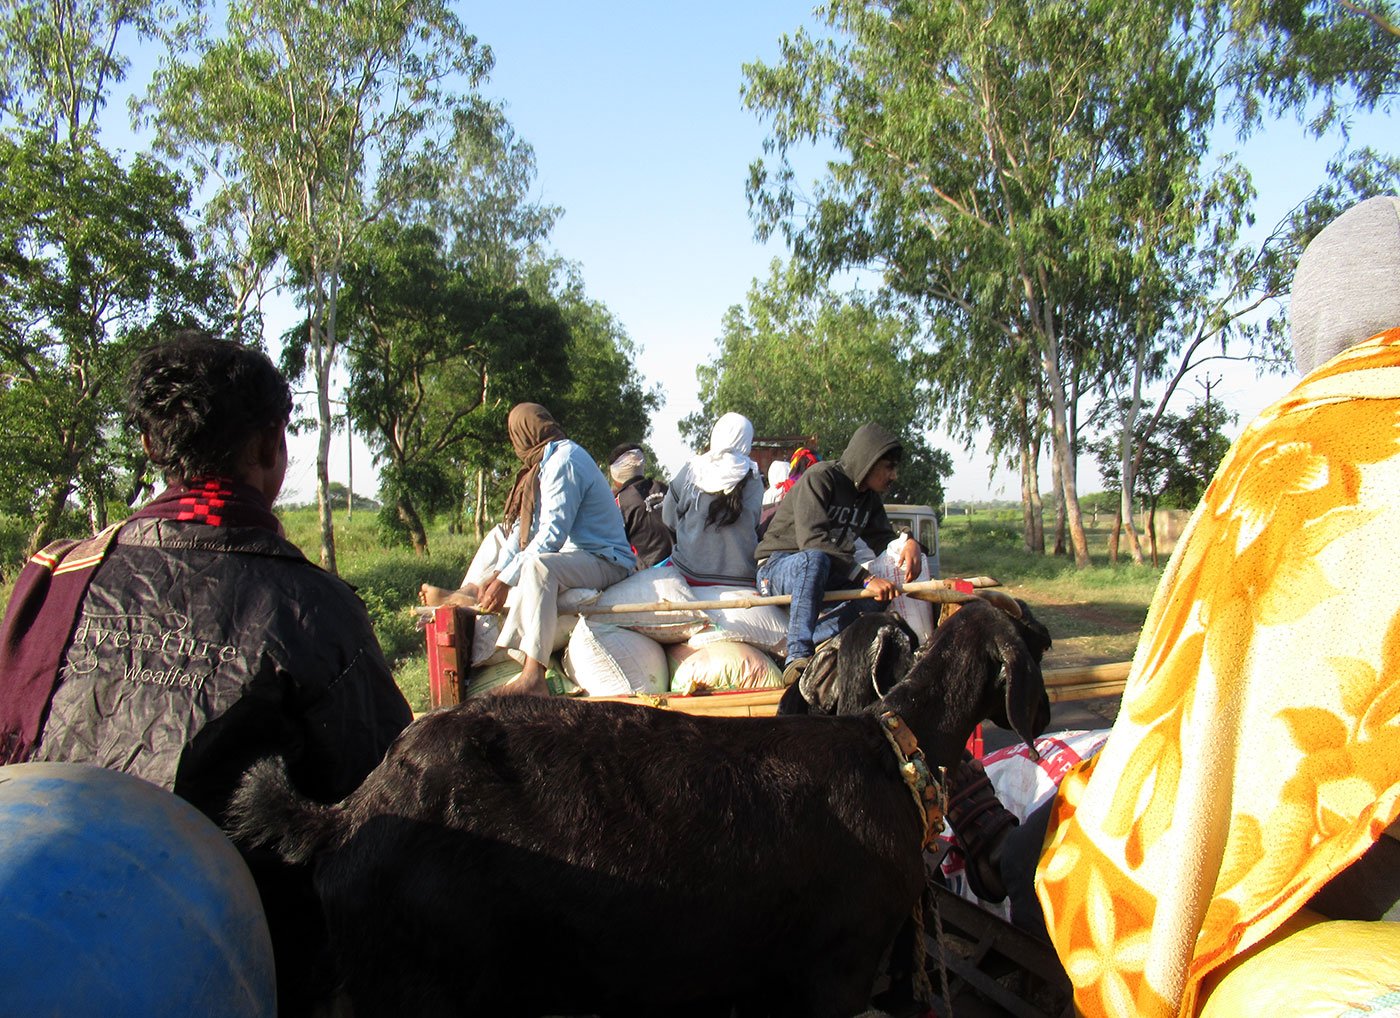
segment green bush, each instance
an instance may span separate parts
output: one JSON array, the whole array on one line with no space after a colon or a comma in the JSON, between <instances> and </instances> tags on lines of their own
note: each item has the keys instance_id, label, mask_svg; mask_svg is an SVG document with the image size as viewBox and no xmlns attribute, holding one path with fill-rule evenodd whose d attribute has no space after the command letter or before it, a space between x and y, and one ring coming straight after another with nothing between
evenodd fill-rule
<instances>
[{"instance_id":1,"label":"green bush","mask_svg":"<svg viewBox=\"0 0 1400 1018\"><path fill-rule=\"evenodd\" d=\"M449 534L445 525L429 526L429 556L418 556L406 547L384 547L375 513L356 513L349 519L341 512L334 517L338 573L355 588L367 609L377 637L399 685L415 711L425 711L429 705L425 639L415 617L420 586L425 582L452 589L459 585L478 543L472 535ZM315 508L280 509L288 537L313 561L319 561L319 525Z\"/></svg>"}]
</instances>

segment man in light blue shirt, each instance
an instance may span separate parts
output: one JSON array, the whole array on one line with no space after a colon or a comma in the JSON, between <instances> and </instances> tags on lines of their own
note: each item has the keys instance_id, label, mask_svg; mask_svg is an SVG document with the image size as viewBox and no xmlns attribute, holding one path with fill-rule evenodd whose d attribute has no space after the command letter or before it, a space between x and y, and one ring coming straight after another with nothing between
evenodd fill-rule
<instances>
[{"instance_id":1,"label":"man in light blue shirt","mask_svg":"<svg viewBox=\"0 0 1400 1018\"><path fill-rule=\"evenodd\" d=\"M587 451L567 438L547 409L536 403L522 403L510 410L508 430L515 452L524 464L507 499L505 529L509 536L492 572L485 575L475 598L478 609L492 613L508 607L496 645L524 657L522 674L497 692L547 695L546 666L554 644L558 595L561 589L584 588L604 589L626 577L635 567L635 559L608 482Z\"/></svg>"}]
</instances>

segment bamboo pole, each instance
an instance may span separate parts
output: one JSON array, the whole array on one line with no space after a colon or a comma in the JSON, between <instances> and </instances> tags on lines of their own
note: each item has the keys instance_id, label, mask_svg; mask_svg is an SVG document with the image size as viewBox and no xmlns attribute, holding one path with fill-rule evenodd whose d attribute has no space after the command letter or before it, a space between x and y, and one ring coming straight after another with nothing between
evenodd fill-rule
<instances>
[{"instance_id":1,"label":"bamboo pole","mask_svg":"<svg viewBox=\"0 0 1400 1018\"><path fill-rule=\"evenodd\" d=\"M769 605L788 606L793 595L756 595L725 599L682 601L654 601L603 606L587 605L576 608L575 614L596 615L698 611L755 607ZM1000 591L978 592L1000 584L991 577L979 576L961 580L935 580L910 582L900 587L896 596L903 595L930 602L959 604L980 598L990 600L1009 611L1015 600ZM829 592L823 598L824 602L874 598L875 594L867 589L849 589ZM420 617L431 618L434 608L418 606L411 609ZM957 590L954 585L958 583L973 585L974 593Z\"/></svg>"},{"instance_id":2,"label":"bamboo pole","mask_svg":"<svg viewBox=\"0 0 1400 1018\"><path fill-rule=\"evenodd\" d=\"M688 601L661 601L603 606L589 605L578 608L576 613L587 615L627 614L644 612L691 611L756 607L766 605L789 605L793 595L758 596L723 599ZM965 603L978 597L977 593L968 593L954 589L951 581L931 580L905 584L899 593L936 603ZM875 593L867 589L849 589L829 592L823 598L824 602L875 598Z\"/></svg>"}]
</instances>

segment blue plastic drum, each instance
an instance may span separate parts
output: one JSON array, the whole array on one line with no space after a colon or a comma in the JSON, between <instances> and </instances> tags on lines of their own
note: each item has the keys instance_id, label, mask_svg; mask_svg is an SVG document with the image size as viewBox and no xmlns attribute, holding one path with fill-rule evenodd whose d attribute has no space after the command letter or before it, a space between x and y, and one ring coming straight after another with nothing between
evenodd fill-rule
<instances>
[{"instance_id":1,"label":"blue plastic drum","mask_svg":"<svg viewBox=\"0 0 1400 1018\"><path fill-rule=\"evenodd\" d=\"M208 818L175 795L135 777L85 765L40 763L0 767L0 1011L6 1015L117 1018L212 1016L216 1018L262 1018L276 1014L274 963L267 926L253 880L237 850Z\"/></svg>"}]
</instances>

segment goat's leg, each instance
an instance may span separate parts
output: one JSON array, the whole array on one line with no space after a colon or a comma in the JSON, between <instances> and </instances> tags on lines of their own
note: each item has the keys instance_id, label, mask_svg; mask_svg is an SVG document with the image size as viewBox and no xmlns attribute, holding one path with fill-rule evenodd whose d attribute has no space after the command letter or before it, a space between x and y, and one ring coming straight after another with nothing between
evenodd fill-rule
<instances>
[{"instance_id":1,"label":"goat's leg","mask_svg":"<svg viewBox=\"0 0 1400 1018\"><path fill-rule=\"evenodd\" d=\"M924 933L911 917L904 921L892 945L885 966L888 987L875 997L873 1002L880 1010L894 1014L910 1013L916 1004L926 1008L928 1001L917 1001L915 993L915 951L917 940Z\"/></svg>"}]
</instances>

